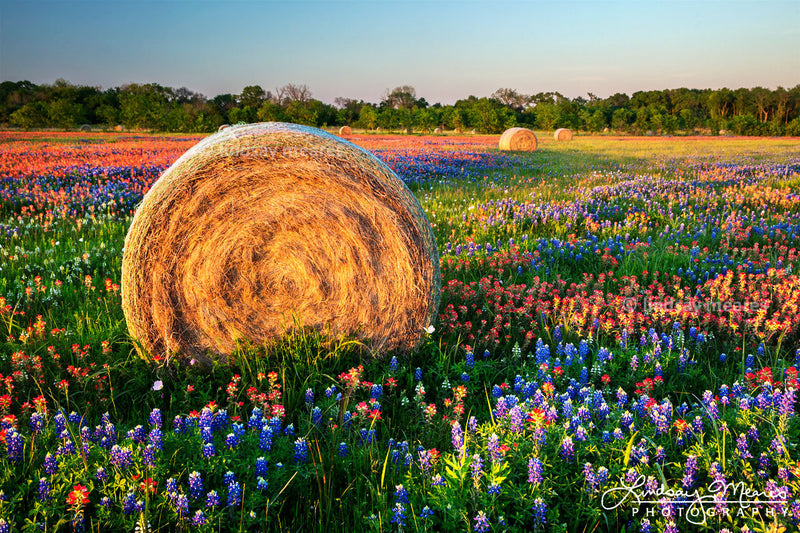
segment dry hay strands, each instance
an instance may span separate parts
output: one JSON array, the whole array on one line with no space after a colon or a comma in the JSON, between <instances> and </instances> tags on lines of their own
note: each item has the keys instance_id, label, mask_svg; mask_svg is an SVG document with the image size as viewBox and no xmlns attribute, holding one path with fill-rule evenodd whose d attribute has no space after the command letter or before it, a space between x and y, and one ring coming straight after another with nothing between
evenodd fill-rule
<instances>
[{"instance_id":1,"label":"dry hay strands","mask_svg":"<svg viewBox=\"0 0 800 533\"><path fill-rule=\"evenodd\" d=\"M555 141L571 141L573 138L573 133L570 129L566 128L560 128L555 131L554 136Z\"/></svg>"},{"instance_id":2,"label":"dry hay strands","mask_svg":"<svg viewBox=\"0 0 800 533\"><path fill-rule=\"evenodd\" d=\"M184 360L191 358L207 363L214 359L225 360L240 341L260 343L283 336L296 323L336 337L353 335L374 351L413 349L421 340L424 328L433 322L440 298L440 278L437 248L430 224L415 197L391 170L366 150L331 134L309 127L276 122L233 126L204 139L169 167L143 198L126 237L122 269L123 309L131 335L149 356L159 360L177 353Z\"/></svg>"},{"instance_id":3,"label":"dry hay strands","mask_svg":"<svg viewBox=\"0 0 800 533\"><path fill-rule=\"evenodd\" d=\"M342 136L347 136L352 135L352 129L348 126L341 126L339 130L339 135Z\"/></svg>"},{"instance_id":4,"label":"dry hay strands","mask_svg":"<svg viewBox=\"0 0 800 533\"><path fill-rule=\"evenodd\" d=\"M509 151L536 151L538 144L537 138L531 130L525 128L516 127L505 130L499 140L498 146L500 150Z\"/></svg>"}]
</instances>

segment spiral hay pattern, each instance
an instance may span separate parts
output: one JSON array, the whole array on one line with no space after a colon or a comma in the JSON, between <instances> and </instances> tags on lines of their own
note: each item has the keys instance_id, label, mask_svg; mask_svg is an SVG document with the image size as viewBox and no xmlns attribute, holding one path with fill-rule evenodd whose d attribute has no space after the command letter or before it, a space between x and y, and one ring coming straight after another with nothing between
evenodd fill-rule
<instances>
[{"instance_id":1,"label":"spiral hay pattern","mask_svg":"<svg viewBox=\"0 0 800 533\"><path fill-rule=\"evenodd\" d=\"M536 151L538 144L536 136L531 130L525 128L515 127L504 131L499 140L498 146L500 150L507 151Z\"/></svg>"},{"instance_id":2,"label":"spiral hay pattern","mask_svg":"<svg viewBox=\"0 0 800 533\"><path fill-rule=\"evenodd\" d=\"M560 128L555 131L554 136L555 141L569 141L573 139L573 133L570 129L566 128Z\"/></svg>"},{"instance_id":3,"label":"spiral hay pattern","mask_svg":"<svg viewBox=\"0 0 800 533\"><path fill-rule=\"evenodd\" d=\"M174 163L151 188L137 210L126 238L122 269L123 309L131 335L152 358L179 356L206 362L231 354L240 339L258 343L284 335L295 323L334 335L356 335L372 350L411 350L419 343L424 328L432 322L439 304L440 286L438 254L431 227L417 200L389 168L365 150L331 134L312 128L280 122L232 126L200 142Z\"/></svg>"}]
</instances>

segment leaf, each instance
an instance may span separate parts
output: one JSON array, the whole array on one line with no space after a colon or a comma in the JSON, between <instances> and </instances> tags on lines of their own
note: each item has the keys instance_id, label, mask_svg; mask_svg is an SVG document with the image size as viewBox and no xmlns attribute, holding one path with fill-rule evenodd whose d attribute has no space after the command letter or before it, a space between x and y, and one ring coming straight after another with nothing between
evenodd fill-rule
<instances>
[{"instance_id":1,"label":"leaf","mask_svg":"<svg viewBox=\"0 0 800 533\"><path fill-rule=\"evenodd\" d=\"M627 444L624 456L624 466L627 467L629 462L630 456L632 449L634 439L638 433L638 431L633 434L629 440L628 444Z\"/></svg>"}]
</instances>

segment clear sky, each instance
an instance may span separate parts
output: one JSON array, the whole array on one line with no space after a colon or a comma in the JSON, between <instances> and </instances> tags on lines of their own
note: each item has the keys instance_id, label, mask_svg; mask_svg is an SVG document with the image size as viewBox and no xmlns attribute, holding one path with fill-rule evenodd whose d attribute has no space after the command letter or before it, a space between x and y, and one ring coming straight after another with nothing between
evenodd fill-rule
<instances>
[{"instance_id":1,"label":"clear sky","mask_svg":"<svg viewBox=\"0 0 800 533\"><path fill-rule=\"evenodd\" d=\"M408 84L429 102L451 103L467 95L486 96L503 86L528 94L554 90L573 98L591 92L603 98L617 92L674 88L792 87L800 83L800 0L726 0L656 1L649 0L517 1L253 1L216 0L168 1L97 0L22 1L0 0L0 80L52 83L59 77L80 85L116 86L131 82L154 82L174 87L185 86L209 96L240 92L245 85L257 84L268 90L290 83L309 85L315 98L331 103L337 95L378 102L387 88Z\"/></svg>"}]
</instances>

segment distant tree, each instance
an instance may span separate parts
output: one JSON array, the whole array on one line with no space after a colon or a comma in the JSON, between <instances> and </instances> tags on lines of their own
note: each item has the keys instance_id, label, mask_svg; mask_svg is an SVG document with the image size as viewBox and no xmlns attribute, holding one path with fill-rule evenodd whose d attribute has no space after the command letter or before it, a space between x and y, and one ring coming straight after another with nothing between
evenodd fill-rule
<instances>
[{"instance_id":1,"label":"distant tree","mask_svg":"<svg viewBox=\"0 0 800 533\"><path fill-rule=\"evenodd\" d=\"M520 93L513 89L505 88L499 88L490 96L502 104L511 108L519 112L523 111L530 101L530 97Z\"/></svg>"},{"instance_id":2,"label":"distant tree","mask_svg":"<svg viewBox=\"0 0 800 533\"><path fill-rule=\"evenodd\" d=\"M81 105L67 98L59 98L51 102L48 107L48 112L49 124L61 129L70 129L75 127L79 122L83 122L84 117L83 108Z\"/></svg>"},{"instance_id":3,"label":"distant tree","mask_svg":"<svg viewBox=\"0 0 800 533\"><path fill-rule=\"evenodd\" d=\"M273 101L265 101L258 110L257 115L258 120L264 122L280 122L286 120L282 107Z\"/></svg>"},{"instance_id":4,"label":"distant tree","mask_svg":"<svg viewBox=\"0 0 800 533\"><path fill-rule=\"evenodd\" d=\"M276 89L276 99L279 104L286 106L293 102L305 103L311 100L312 94L311 90L305 85L288 84Z\"/></svg>"},{"instance_id":5,"label":"distant tree","mask_svg":"<svg viewBox=\"0 0 800 533\"><path fill-rule=\"evenodd\" d=\"M242 107L248 106L255 110L259 108L263 102L263 101L267 99L267 94L261 86L257 85L245 86L238 98L238 104Z\"/></svg>"},{"instance_id":6,"label":"distant tree","mask_svg":"<svg viewBox=\"0 0 800 533\"><path fill-rule=\"evenodd\" d=\"M131 84L121 87L119 98L120 102L120 114L122 122L128 129L143 128L157 130L164 129L164 118L169 110L168 101L170 92L160 85L151 83L145 85Z\"/></svg>"},{"instance_id":7,"label":"distant tree","mask_svg":"<svg viewBox=\"0 0 800 533\"><path fill-rule=\"evenodd\" d=\"M417 100L416 95L416 91L413 86L405 85L392 89L391 91L387 89L382 99L382 104L393 109L411 109L415 104Z\"/></svg>"},{"instance_id":8,"label":"distant tree","mask_svg":"<svg viewBox=\"0 0 800 533\"><path fill-rule=\"evenodd\" d=\"M10 114L10 123L15 126L28 130L29 129L45 127L48 125L48 110L46 105L42 102L37 101L26 104Z\"/></svg>"},{"instance_id":9,"label":"distant tree","mask_svg":"<svg viewBox=\"0 0 800 533\"><path fill-rule=\"evenodd\" d=\"M365 128L370 130L374 130L377 126L378 122L378 114L374 107L365 103L361 108L359 114L359 118L358 120L361 126Z\"/></svg>"}]
</instances>

